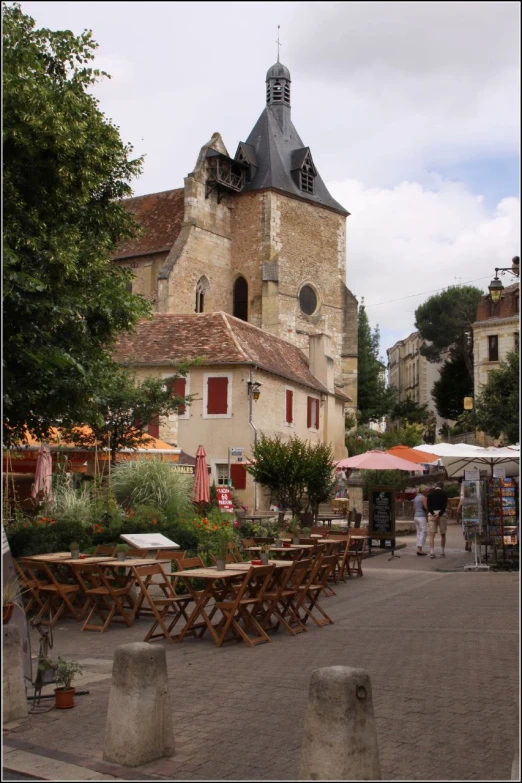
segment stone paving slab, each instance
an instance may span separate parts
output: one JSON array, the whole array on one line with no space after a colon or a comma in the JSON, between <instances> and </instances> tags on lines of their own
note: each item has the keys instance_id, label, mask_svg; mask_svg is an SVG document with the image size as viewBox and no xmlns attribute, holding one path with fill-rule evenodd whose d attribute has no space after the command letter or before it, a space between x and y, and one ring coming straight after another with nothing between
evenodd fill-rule
<instances>
[{"instance_id":1,"label":"stone paving slab","mask_svg":"<svg viewBox=\"0 0 522 783\"><path fill-rule=\"evenodd\" d=\"M310 627L309 632L292 638L280 631L271 643L252 649L233 643L218 650L209 639L187 639L181 645L162 642L166 649L176 748L176 755L133 770L103 763L102 751L113 651L118 644L143 640L151 620L141 619L130 629L113 625L107 633L81 633L77 624L67 621L56 627L53 655L82 661L88 695L77 698L73 713L34 715L4 735L4 745L124 779L219 780L293 780L297 773L311 671L319 666L344 665L364 667L371 675L383 780L508 780L518 740L518 574L462 572L471 555L464 551L460 528L449 528L445 572L437 570L438 561L415 557L415 538L407 537L399 560L380 555L364 561L364 576L337 586L337 595L323 602L335 624L324 628Z\"/></svg>"}]
</instances>

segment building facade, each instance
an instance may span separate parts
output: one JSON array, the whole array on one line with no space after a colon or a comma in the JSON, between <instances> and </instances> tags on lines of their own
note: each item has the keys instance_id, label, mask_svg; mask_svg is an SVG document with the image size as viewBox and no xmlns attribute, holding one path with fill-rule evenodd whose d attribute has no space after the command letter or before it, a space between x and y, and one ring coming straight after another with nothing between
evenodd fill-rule
<instances>
[{"instance_id":1,"label":"building facade","mask_svg":"<svg viewBox=\"0 0 522 783\"><path fill-rule=\"evenodd\" d=\"M152 320L139 323L134 334L120 336L115 352L117 361L134 369L139 380L151 376L167 378L173 374L173 368L182 361L199 359L199 363L191 367L186 377L176 380L173 391L178 395L191 398L191 402L166 419L149 424L148 432L194 455L200 444L204 444L213 482L223 486L230 477L243 502L252 508L268 507L269 501L255 485L244 467L256 438L262 433L268 436L282 435L288 437L294 435L312 442L330 442L335 460L347 456L344 441L344 408L349 401L344 394L335 388L331 344L324 335L311 336L309 358L296 346L272 334L223 312L184 315L159 314ZM252 379L261 384L259 400L254 400L249 392L249 383Z\"/></svg>"},{"instance_id":2,"label":"building facade","mask_svg":"<svg viewBox=\"0 0 522 783\"><path fill-rule=\"evenodd\" d=\"M346 286L346 219L349 213L331 197L315 166L310 149L304 145L291 120L291 80L289 70L279 62L267 71L266 83L266 106L245 143L241 142L231 158L218 132L201 148L194 170L186 176L183 188L126 200L142 229L141 236L122 245L115 254L115 263L132 268L134 275L133 290L148 297L158 314L228 313L298 347L308 357L319 336L328 341L334 388L346 397L346 408L357 409L357 301Z\"/></svg>"},{"instance_id":3,"label":"building facade","mask_svg":"<svg viewBox=\"0 0 522 783\"><path fill-rule=\"evenodd\" d=\"M498 303L493 302L489 294L482 297L478 308L476 320L473 324L474 382L474 395L479 396L482 387L487 383L489 373L493 370L499 369L500 363L506 359L508 353L514 350L519 341L520 322L519 299L519 282L505 288Z\"/></svg>"},{"instance_id":4,"label":"building facade","mask_svg":"<svg viewBox=\"0 0 522 783\"><path fill-rule=\"evenodd\" d=\"M387 350L388 364L388 384L397 390L399 402L410 399L420 405L428 404L428 408L435 415L438 429L448 421L438 416L431 392L434 384L438 379L443 362L437 363L431 363L419 352L423 341L417 330L403 340L399 341L393 346Z\"/></svg>"}]
</instances>

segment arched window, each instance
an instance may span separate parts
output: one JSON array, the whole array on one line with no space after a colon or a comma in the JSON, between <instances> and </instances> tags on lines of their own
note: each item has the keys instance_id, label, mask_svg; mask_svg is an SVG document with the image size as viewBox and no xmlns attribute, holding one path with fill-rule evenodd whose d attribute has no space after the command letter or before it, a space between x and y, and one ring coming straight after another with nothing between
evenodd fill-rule
<instances>
[{"instance_id":1,"label":"arched window","mask_svg":"<svg viewBox=\"0 0 522 783\"><path fill-rule=\"evenodd\" d=\"M241 320L248 321L248 285L246 280L242 277L238 277L234 285L233 294L233 315Z\"/></svg>"},{"instance_id":2,"label":"arched window","mask_svg":"<svg viewBox=\"0 0 522 783\"><path fill-rule=\"evenodd\" d=\"M209 289L209 284L207 279L203 275L198 282L196 287L195 306L195 313L203 313L205 304L205 297Z\"/></svg>"}]
</instances>

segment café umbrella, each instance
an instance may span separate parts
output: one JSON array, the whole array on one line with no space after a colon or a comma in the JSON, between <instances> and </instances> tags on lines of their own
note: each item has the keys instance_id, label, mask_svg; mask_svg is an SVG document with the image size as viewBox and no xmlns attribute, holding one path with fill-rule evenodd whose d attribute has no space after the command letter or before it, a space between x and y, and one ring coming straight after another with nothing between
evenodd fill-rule
<instances>
[{"instance_id":1,"label":"caf\u00e9 umbrella","mask_svg":"<svg viewBox=\"0 0 522 783\"><path fill-rule=\"evenodd\" d=\"M398 470L423 473L423 469L419 464L411 462L380 450L371 450L362 454L340 460L336 464L336 468L348 468L358 470Z\"/></svg>"},{"instance_id":2,"label":"caf\u00e9 umbrella","mask_svg":"<svg viewBox=\"0 0 522 783\"><path fill-rule=\"evenodd\" d=\"M387 450L387 453L405 460L412 462L426 464L430 464L438 461L438 457L434 455L420 449L416 449L403 445L397 445Z\"/></svg>"},{"instance_id":3,"label":"caf\u00e9 umbrella","mask_svg":"<svg viewBox=\"0 0 522 783\"><path fill-rule=\"evenodd\" d=\"M206 460L206 453L204 448L201 444L196 453L194 474L193 501L198 505L210 502L210 487L207 463Z\"/></svg>"},{"instance_id":4,"label":"caf\u00e9 umbrella","mask_svg":"<svg viewBox=\"0 0 522 783\"><path fill-rule=\"evenodd\" d=\"M52 497L52 457L49 449L46 443L42 442L38 456L35 472L35 476L31 491L31 497L36 500L42 498L49 501Z\"/></svg>"}]
</instances>

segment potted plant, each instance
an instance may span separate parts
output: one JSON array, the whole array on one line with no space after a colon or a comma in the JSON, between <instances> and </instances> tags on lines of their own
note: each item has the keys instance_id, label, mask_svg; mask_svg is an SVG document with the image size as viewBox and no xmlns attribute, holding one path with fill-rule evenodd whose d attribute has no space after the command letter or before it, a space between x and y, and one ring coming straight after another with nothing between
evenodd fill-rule
<instances>
[{"instance_id":1,"label":"potted plant","mask_svg":"<svg viewBox=\"0 0 522 783\"><path fill-rule=\"evenodd\" d=\"M277 532L275 538L274 543L274 547L276 547L280 548L282 545L282 541L280 537L280 532Z\"/></svg>"},{"instance_id":2,"label":"potted plant","mask_svg":"<svg viewBox=\"0 0 522 783\"><path fill-rule=\"evenodd\" d=\"M297 516L293 516L290 523L290 527L293 535L293 544L299 544L299 527L300 521Z\"/></svg>"},{"instance_id":3,"label":"potted plant","mask_svg":"<svg viewBox=\"0 0 522 783\"><path fill-rule=\"evenodd\" d=\"M15 605L20 606L17 599L21 593L19 584L17 578L13 578L7 581L3 587L2 600L3 623L6 624L10 621Z\"/></svg>"},{"instance_id":4,"label":"potted plant","mask_svg":"<svg viewBox=\"0 0 522 783\"><path fill-rule=\"evenodd\" d=\"M117 559L120 561L125 561L126 557L126 553L127 553L129 549L128 545L124 544L118 544L116 547L116 551Z\"/></svg>"},{"instance_id":5,"label":"potted plant","mask_svg":"<svg viewBox=\"0 0 522 783\"><path fill-rule=\"evenodd\" d=\"M260 560L263 565L269 565L269 553L273 545L266 543L260 545Z\"/></svg>"},{"instance_id":6,"label":"potted plant","mask_svg":"<svg viewBox=\"0 0 522 783\"><path fill-rule=\"evenodd\" d=\"M55 689L56 708L61 709L68 709L74 707L74 700L75 688L70 687L75 676L83 673L82 667L78 663L71 661L66 661L59 657L58 662L56 667L55 680L59 687Z\"/></svg>"},{"instance_id":7,"label":"potted plant","mask_svg":"<svg viewBox=\"0 0 522 783\"><path fill-rule=\"evenodd\" d=\"M228 544L230 536L229 526L225 523L220 525L216 525L213 534L212 548L216 561L217 570L224 571L226 566L226 559L228 552Z\"/></svg>"},{"instance_id":8,"label":"potted plant","mask_svg":"<svg viewBox=\"0 0 522 783\"><path fill-rule=\"evenodd\" d=\"M73 541L70 545L71 558L74 559L78 559L79 557L80 551L80 547L78 543Z\"/></svg>"},{"instance_id":9,"label":"potted plant","mask_svg":"<svg viewBox=\"0 0 522 783\"><path fill-rule=\"evenodd\" d=\"M302 533L303 531L303 537L306 538L310 538L311 534L311 528L309 527L304 527Z\"/></svg>"}]
</instances>

